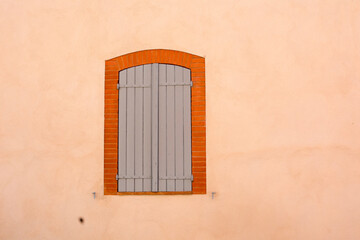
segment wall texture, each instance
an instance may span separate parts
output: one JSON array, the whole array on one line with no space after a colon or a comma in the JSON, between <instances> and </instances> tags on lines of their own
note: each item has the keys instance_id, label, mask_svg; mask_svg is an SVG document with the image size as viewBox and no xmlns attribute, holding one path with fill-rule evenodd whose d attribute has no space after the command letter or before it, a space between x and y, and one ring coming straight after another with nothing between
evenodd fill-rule
<instances>
[{"instance_id":1,"label":"wall texture","mask_svg":"<svg viewBox=\"0 0 360 240\"><path fill-rule=\"evenodd\" d=\"M263 0L119 1L95 0L51 1L31 0L27 1L1 0L0 5L0 215L0 239L245 239L249 240L290 239L313 240L324 239L360 239L360 234L360 110L360 2L344 0L267 1ZM206 57L207 139L207 195L165 196L103 196L104 61L130 52L153 48L174 49ZM84 224L79 223L79 216L84 218ZM215 198L211 199L211 192L216 192ZM97 192L95 200L91 192Z\"/></svg>"}]
</instances>

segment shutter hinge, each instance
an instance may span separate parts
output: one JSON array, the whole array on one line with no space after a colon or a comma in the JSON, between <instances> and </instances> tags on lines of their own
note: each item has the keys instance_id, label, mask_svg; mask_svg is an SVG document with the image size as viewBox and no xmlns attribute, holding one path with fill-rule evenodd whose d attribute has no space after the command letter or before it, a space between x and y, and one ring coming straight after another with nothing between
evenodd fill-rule
<instances>
[{"instance_id":1,"label":"shutter hinge","mask_svg":"<svg viewBox=\"0 0 360 240\"><path fill-rule=\"evenodd\" d=\"M191 181L193 181L194 180L193 175L192 173L191 177Z\"/></svg>"},{"instance_id":2,"label":"shutter hinge","mask_svg":"<svg viewBox=\"0 0 360 240\"><path fill-rule=\"evenodd\" d=\"M190 81L190 86L193 87L193 81Z\"/></svg>"},{"instance_id":3,"label":"shutter hinge","mask_svg":"<svg viewBox=\"0 0 360 240\"><path fill-rule=\"evenodd\" d=\"M120 84L118 82L117 87L118 90L120 88Z\"/></svg>"},{"instance_id":4,"label":"shutter hinge","mask_svg":"<svg viewBox=\"0 0 360 240\"><path fill-rule=\"evenodd\" d=\"M117 173L116 177L116 180L119 180L119 175Z\"/></svg>"}]
</instances>

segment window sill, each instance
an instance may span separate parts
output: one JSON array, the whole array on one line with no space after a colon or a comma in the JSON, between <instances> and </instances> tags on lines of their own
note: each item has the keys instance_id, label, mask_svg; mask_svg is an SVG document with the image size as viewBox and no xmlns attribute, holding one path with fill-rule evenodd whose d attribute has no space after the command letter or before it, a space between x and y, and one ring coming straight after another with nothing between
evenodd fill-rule
<instances>
[{"instance_id":1,"label":"window sill","mask_svg":"<svg viewBox=\"0 0 360 240\"><path fill-rule=\"evenodd\" d=\"M187 192L124 192L108 193L103 194L105 195L190 195L194 193L190 191L185 191Z\"/></svg>"}]
</instances>

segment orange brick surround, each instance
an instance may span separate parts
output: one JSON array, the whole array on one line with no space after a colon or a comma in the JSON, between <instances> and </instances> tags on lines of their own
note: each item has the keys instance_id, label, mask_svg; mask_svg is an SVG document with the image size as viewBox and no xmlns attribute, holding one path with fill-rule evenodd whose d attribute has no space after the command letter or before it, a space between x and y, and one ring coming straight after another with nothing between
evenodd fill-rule
<instances>
[{"instance_id":1,"label":"orange brick surround","mask_svg":"<svg viewBox=\"0 0 360 240\"><path fill-rule=\"evenodd\" d=\"M192 185L192 192L186 192L130 193L125 194L149 194L153 195L174 194L206 194L206 127L205 94L205 58L183 52L171 50L156 49L154 50L145 50L131 53L111 59L105 61L105 95L104 126L104 195L124 195L124 193L118 193L116 176L118 167L118 94L117 86L119 71L139 65L156 63L173 64L191 69L191 79L193 83L191 94L192 133L192 171L194 178Z\"/></svg>"}]
</instances>

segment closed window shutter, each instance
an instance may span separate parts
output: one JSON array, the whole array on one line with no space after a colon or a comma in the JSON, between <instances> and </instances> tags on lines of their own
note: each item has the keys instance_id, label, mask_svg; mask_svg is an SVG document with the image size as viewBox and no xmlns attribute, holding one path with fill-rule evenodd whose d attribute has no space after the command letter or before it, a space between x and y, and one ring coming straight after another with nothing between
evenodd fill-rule
<instances>
[{"instance_id":1,"label":"closed window shutter","mask_svg":"<svg viewBox=\"0 0 360 240\"><path fill-rule=\"evenodd\" d=\"M190 97L190 70L182 67L171 65L159 64L159 191L191 191L191 120Z\"/></svg>"},{"instance_id":2,"label":"closed window shutter","mask_svg":"<svg viewBox=\"0 0 360 240\"><path fill-rule=\"evenodd\" d=\"M118 192L142 192L151 191L151 102L151 65L143 65L131 68L119 72L119 143Z\"/></svg>"},{"instance_id":3,"label":"closed window shutter","mask_svg":"<svg viewBox=\"0 0 360 240\"><path fill-rule=\"evenodd\" d=\"M119 72L119 121L118 188L118 192L177 191L191 191L191 139L190 70L182 67L164 64L148 64L126 69Z\"/></svg>"}]
</instances>

